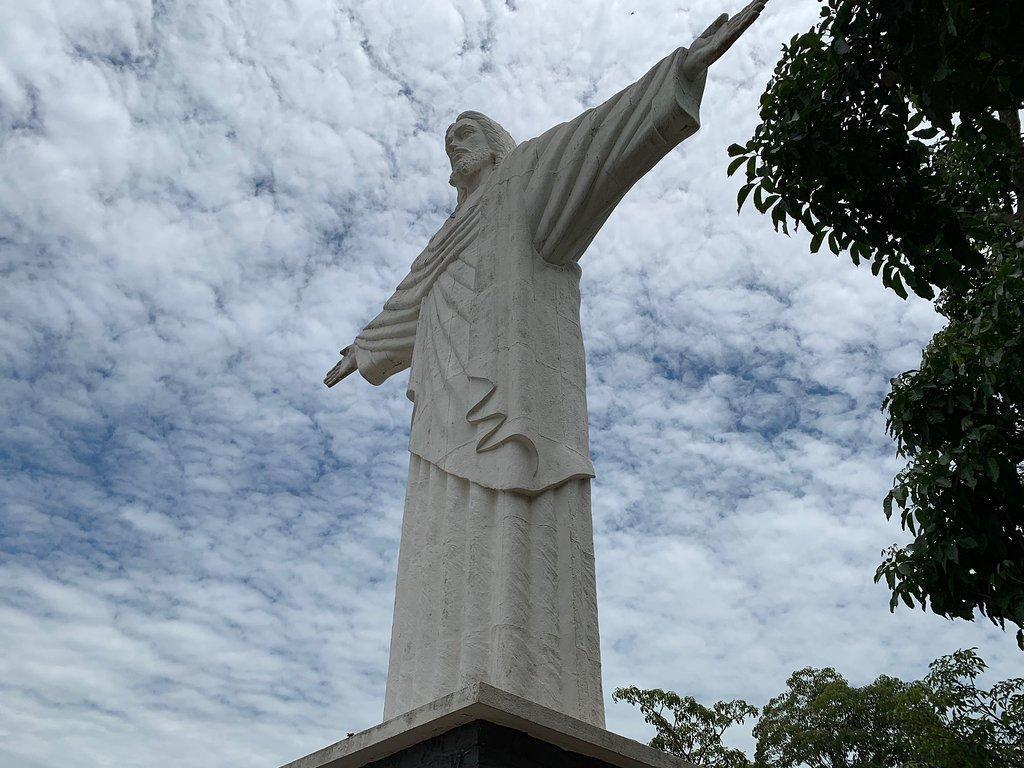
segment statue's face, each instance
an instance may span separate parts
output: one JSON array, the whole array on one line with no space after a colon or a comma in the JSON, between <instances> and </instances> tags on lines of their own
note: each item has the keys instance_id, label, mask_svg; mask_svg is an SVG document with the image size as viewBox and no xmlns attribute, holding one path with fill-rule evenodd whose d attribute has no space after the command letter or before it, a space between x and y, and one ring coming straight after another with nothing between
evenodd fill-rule
<instances>
[{"instance_id":1,"label":"statue's face","mask_svg":"<svg viewBox=\"0 0 1024 768\"><path fill-rule=\"evenodd\" d=\"M453 183L478 171L493 161L493 153L479 124L470 118L461 118L448 129L445 138L445 147L451 164Z\"/></svg>"}]
</instances>

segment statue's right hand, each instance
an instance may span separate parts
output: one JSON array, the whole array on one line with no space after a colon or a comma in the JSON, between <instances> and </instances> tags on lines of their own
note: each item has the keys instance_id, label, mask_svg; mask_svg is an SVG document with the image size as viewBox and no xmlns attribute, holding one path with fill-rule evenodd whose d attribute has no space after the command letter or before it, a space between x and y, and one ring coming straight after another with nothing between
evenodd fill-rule
<instances>
[{"instance_id":1,"label":"statue's right hand","mask_svg":"<svg viewBox=\"0 0 1024 768\"><path fill-rule=\"evenodd\" d=\"M342 358L326 375L323 381L326 386L330 388L357 370L356 353L355 345L351 345L340 351Z\"/></svg>"}]
</instances>

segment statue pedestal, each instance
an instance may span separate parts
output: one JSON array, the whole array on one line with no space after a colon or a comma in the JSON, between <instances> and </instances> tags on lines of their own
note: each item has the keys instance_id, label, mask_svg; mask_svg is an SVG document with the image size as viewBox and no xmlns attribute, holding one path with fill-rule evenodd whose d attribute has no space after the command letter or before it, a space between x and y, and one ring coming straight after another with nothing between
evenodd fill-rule
<instances>
[{"instance_id":1,"label":"statue pedestal","mask_svg":"<svg viewBox=\"0 0 1024 768\"><path fill-rule=\"evenodd\" d=\"M694 768L692 764L668 754L541 706L482 683L463 689L289 763L281 768L477 768Z\"/></svg>"}]
</instances>

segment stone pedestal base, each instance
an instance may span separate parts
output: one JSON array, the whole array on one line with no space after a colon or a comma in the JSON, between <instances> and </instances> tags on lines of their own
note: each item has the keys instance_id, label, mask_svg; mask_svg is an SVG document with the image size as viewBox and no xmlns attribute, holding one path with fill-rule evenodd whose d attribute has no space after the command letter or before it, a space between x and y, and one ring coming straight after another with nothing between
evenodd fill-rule
<instances>
[{"instance_id":1,"label":"stone pedestal base","mask_svg":"<svg viewBox=\"0 0 1024 768\"><path fill-rule=\"evenodd\" d=\"M525 700L485 684L476 684L292 762L281 768L694 768L691 763Z\"/></svg>"}]
</instances>

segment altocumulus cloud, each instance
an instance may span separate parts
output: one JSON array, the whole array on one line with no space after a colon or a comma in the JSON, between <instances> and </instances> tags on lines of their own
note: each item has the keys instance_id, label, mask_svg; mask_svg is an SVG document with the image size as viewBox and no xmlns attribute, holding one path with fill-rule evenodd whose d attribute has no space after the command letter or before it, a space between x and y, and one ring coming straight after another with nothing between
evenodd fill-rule
<instances>
[{"instance_id":1,"label":"altocumulus cloud","mask_svg":"<svg viewBox=\"0 0 1024 768\"><path fill-rule=\"evenodd\" d=\"M485 110L522 140L601 101L696 34L722 10L718 0L695 0L685 10L670 2L421 2L42 1L5 4L0 21L0 160L2 559L0 566L0 765L34 768L73 758L80 766L275 765L380 720L410 414L402 375L378 389L352 381L328 393L318 382L337 352L379 306L453 203L441 141L443 129L462 108ZM755 213L737 217L724 147L750 135L759 96L781 43L816 17L812 0L778 0L711 76L700 132L636 186L584 260L584 318L589 364L599 586L606 685L660 685L708 698L742 696L760 703L798 666L833 664L860 683L882 672L918 676L932 657L960 646L979 646L1001 676L1020 661L1012 641L984 625L951 624L921 613L888 614L886 592L870 582L879 551L900 534L881 517L880 501L897 466L877 408L890 376L913 365L938 320L923 301L902 302L843 261L808 254L804 238L782 239ZM640 739L648 734L634 710L617 704L609 709L609 727Z\"/></svg>"}]
</instances>

